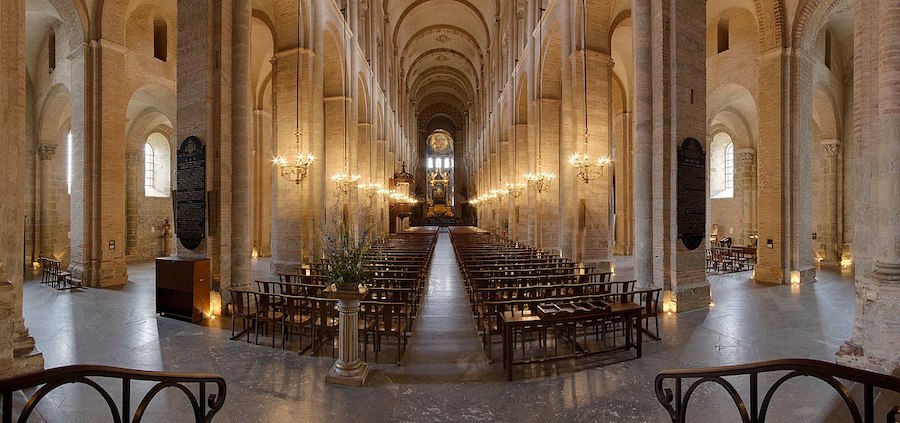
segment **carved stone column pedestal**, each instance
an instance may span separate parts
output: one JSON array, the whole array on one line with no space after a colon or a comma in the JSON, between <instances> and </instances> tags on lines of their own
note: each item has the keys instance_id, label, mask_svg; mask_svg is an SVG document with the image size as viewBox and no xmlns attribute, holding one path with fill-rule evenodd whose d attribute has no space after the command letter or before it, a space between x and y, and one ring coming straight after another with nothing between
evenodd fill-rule
<instances>
[{"instance_id":1,"label":"carved stone column pedestal","mask_svg":"<svg viewBox=\"0 0 900 423\"><path fill-rule=\"evenodd\" d=\"M338 299L339 321L339 351L337 360L326 376L325 382L350 386L364 386L369 373L368 364L362 362L359 358L358 329L358 314L360 307L360 301L368 292L368 288L360 287L357 291L347 290L331 290L328 297Z\"/></svg>"}]
</instances>

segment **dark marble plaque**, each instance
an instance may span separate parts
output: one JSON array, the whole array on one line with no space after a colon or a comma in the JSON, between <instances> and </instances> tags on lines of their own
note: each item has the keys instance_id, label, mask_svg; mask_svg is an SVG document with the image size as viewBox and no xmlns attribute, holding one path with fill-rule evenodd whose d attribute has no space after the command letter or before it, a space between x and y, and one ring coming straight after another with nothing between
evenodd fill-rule
<instances>
[{"instance_id":1,"label":"dark marble plaque","mask_svg":"<svg viewBox=\"0 0 900 423\"><path fill-rule=\"evenodd\" d=\"M206 214L206 165L205 147L199 138L190 135L181 144L177 153L177 186L175 202L176 235L185 248L193 250L198 247L205 236Z\"/></svg>"},{"instance_id":2,"label":"dark marble plaque","mask_svg":"<svg viewBox=\"0 0 900 423\"><path fill-rule=\"evenodd\" d=\"M701 143L693 138L686 138L678 149L677 164L677 216L678 236L686 248L693 250L697 248L702 244L705 237L706 217L706 159L704 149Z\"/></svg>"}]
</instances>

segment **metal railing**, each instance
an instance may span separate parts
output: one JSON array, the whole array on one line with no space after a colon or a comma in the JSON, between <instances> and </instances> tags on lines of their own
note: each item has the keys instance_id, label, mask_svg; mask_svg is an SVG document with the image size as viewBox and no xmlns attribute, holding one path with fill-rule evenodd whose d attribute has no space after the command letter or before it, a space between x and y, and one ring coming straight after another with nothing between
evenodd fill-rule
<instances>
[{"instance_id":1,"label":"metal railing","mask_svg":"<svg viewBox=\"0 0 900 423\"><path fill-rule=\"evenodd\" d=\"M140 422L144 416L148 406L158 393L167 388L174 388L184 393L191 405L196 422L210 422L216 413L223 407L226 395L226 382L221 376L209 374L188 374L135 370L107 366L89 365L72 365L23 375L0 381L0 395L2 395L2 415L0 419L3 423L13 423L13 394L18 391L39 387L27 400L15 422L26 422L34 411L38 403L52 391L61 386L69 384L81 384L89 386L102 396L108 407L114 422L119 423L125 421ZM132 416L131 412L131 395L132 381L155 382L139 403ZM121 379L121 409L116 403L110 393L92 378ZM216 384L217 392L206 397L208 384ZM197 395L186 385L195 384L199 385Z\"/></svg>"},{"instance_id":2,"label":"metal railing","mask_svg":"<svg viewBox=\"0 0 900 423\"><path fill-rule=\"evenodd\" d=\"M798 377L811 377L822 381L833 388L844 402L854 422L874 423L875 389L887 390L900 393L900 378L816 360L804 359L783 359L740 365L709 368L666 370L659 373L655 380L656 397L669 413L673 423L682 423L686 421L687 411L692 395L699 386L708 382L720 385L729 395L737 408L744 423L765 423L769 407L777 391L785 382ZM749 376L749 406L732 383L724 378L728 376ZM765 391L760 404L760 392L759 375L772 372L788 372L775 382ZM853 382L862 385L864 393L861 411L856 399L845 384L841 380ZM889 423L900 422L900 405L893 405L887 413L885 421ZM684 391L683 386L685 379L695 380ZM675 392L665 386L670 379L674 384Z\"/></svg>"}]
</instances>

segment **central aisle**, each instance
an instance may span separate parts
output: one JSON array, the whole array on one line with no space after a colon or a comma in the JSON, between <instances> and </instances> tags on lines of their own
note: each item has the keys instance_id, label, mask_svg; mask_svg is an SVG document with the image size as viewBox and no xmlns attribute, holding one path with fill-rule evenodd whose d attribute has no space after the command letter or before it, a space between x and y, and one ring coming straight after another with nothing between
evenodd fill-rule
<instances>
[{"instance_id":1,"label":"central aisle","mask_svg":"<svg viewBox=\"0 0 900 423\"><path fill-rule=\"evenodd\" d=\"M468 381L485 378L491 372L482 348L455 255L448 233L441 231L438 235L425 292L406 356L407 369L413 369L417 378L433 376L443 381Z\"/></svg>"}]
</instances>

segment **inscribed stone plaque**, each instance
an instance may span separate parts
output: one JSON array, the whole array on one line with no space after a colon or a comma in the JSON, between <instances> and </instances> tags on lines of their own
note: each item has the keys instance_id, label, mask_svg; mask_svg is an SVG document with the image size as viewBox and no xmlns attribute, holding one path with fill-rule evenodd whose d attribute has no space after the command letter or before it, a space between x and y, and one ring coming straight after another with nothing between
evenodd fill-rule
<instances>
[{"instance_id":1,"label":"inscribed stone plaque","mask_svg":"<svg viewBox=\"0 0 900 423\"><path fill-rule=\"evenodd\" d=\"M192 250L197 248L205 236L206 212L206 166L205 147L199 138L190 135L181 144L177 153L177 181L175 218L176 222L176 234L182 245L186 248Z\"/></svg>"},{"instance_id":2,"label":"inscribed stone plaque","mask_svg":"<svg viewBox=\"0 0 900 423\"><path fill-rule=\"evenodd\" d=\"M678 149L677 166L677 214L678 236L681 240L683 245L690 250L694 250L702 244L705 237L706 215L706 161L705 154L702 144L694 138L686 138Z\"/></svg>"}]
</instances>

